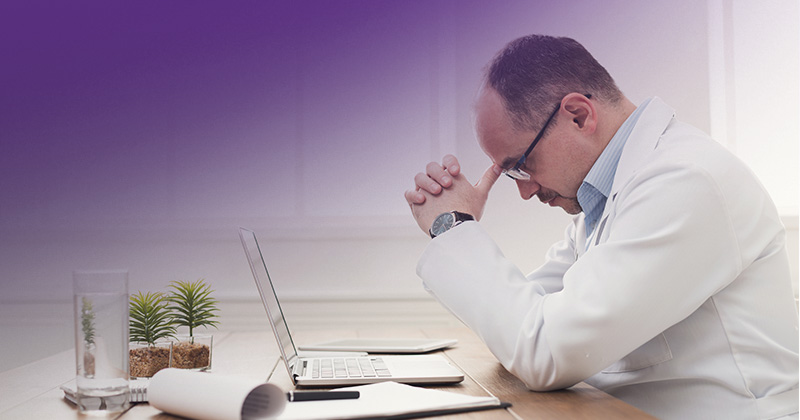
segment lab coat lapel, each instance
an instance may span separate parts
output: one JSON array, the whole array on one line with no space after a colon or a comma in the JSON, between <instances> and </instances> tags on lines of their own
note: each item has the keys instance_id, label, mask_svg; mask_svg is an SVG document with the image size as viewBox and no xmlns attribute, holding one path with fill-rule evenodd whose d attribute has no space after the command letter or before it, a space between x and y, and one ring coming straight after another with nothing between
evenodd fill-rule
<instances>
[{"instance_id":1,"label":"lab coat lapel","mask_svg":"<svg viewBox=\"0 0 800 420\"><path fill-rule=\"evenodd\" d=\"M605 241L608 236L604 234L609 218L613 217L612 212L617 194L633 175L641 164L644 158L655 149L658 141L674 117L674 110L663 102L660 98L654 97L647 106L640 116L624 146L615 175L610 196L607 201L597 229L590 239L589 248Z\"/></svg>"},{"instance_id":2,"label":"lab coat lapel","mask_svg":"<svg viewBox=\"0 0 800 420\"><path fill-rule=\"evenodd\" d=\"M584 214L579 214L578 219L574 219L572 223L575 223L575 260L579 259L583 255L587 249L586 243L587 243L585 224L584 220Z\"/></svg>"},{"instance_id":3,"label":"lab coat lapel","mask_svg":"<svg viewBox=\"0 0 800 420\"><path fill-rule=\"evenodd\" d=\"M612 186L611 197L614 197L633 175L642 163L643 159L654 150L659 140L669 124L674 118L675 111L658 97L654 97L643 111L624 146L617 168ZM604 215L609 209L609 203L614 200L609 200L604 211Z\"/></svg>"}]
</instances>

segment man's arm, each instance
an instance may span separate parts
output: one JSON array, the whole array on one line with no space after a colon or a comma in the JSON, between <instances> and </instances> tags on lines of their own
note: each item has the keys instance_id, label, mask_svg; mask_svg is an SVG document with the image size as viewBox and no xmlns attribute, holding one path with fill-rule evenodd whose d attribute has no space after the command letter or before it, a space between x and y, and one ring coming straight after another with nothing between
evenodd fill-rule
<instances>
[{"instance_id":1,"label":"man's arm","mask_svg":"<svg viewBox=\"0 0 800 420\"><path fill-rule=\"evenodd\" d=\"M537 282L543 287L546 293L554 293L563 290L563 276L570 268L575 263L577 254L575 241L577 228L578 223L582 223L582 216L575 216L572 221L565 230L564 239L553 244L549 249L546 255L544 264L537 268L526 276L528 281Z\"/></svg>"},{"instance_id":2,"label":"man's arm","mask_svg":"<svg viewBox=\"0 0 800 420\"><path fill-rule=\"evenodd\" d=\"M663 167L643 174L620 194L617 212L608 241L591 249L573 264L564 276L562 290L550 294L537 282L531 282L504 256L478 223L466 223L431 242L420 260L417 271L433 294L486 342L493 353L504 366L534 390L549 390L568 387L597 373L689 315L710 296L735 278L739 269L736 242L715 182L700 171Z\"/></svg>"}]
</instances>

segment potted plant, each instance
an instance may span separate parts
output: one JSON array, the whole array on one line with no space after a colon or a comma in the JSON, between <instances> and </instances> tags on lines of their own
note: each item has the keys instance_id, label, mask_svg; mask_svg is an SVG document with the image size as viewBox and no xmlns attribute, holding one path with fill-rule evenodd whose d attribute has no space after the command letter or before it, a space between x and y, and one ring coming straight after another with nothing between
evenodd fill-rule
<instances>
[{"instance_id":1,"label":"potted plant","mask_svg":"<svg viewBox=\"0 0 800 420\"><path fill-rule=\"evenodd\" d=\"M178 342L173 345L171 367L188 369L205 370L210 369L213 338L210 334L195 334L195 329L199 327L217 327L219 323L216 319L218 315L217 301L211 295L212 291L208 283L203 278L194 282L184 281L172 281L169 286L171 292L167 298L170 304L169 308L172 312L174 325L188 327L188 335L178 337Z\"/></svg>"},{"instance_id":2,"label":"potted plant","mask_svg":"<svg viewBox=\"0 0 800 420\"><path fill-rule=\"evenodd\" d=\"M171 350L171 343L168 339L175 336L176 329L172 321L172 316L168 307L167 296L161 293L149 293L143 294L140 292L130 297L130 340L133 345L129 352L130 377L150 377L160 370L169 367Z\"/></svg>"},{"instance_id":3,"label":"potted plant","mask_svg":"<svg viewBox=\"0 0 800 420\"><path fill-rule=\"evenodd\" d=\"M84 342L83 363L83 371L87 378L93 378L95 373L95 357L94 355L96 347L95 342L95 315L91 301L86 297L82 297L81 304L81 322Z\"/></svg>"}]
</instances>

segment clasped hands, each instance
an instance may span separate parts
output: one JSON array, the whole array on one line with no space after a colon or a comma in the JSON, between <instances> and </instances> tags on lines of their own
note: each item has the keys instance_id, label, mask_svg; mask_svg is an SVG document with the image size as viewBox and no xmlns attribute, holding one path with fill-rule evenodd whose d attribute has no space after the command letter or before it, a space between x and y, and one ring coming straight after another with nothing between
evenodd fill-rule
<instances>
[{"instance_id":1,"label":"clasped hands","mask_svg":"<svg viewBox=\"0 0 800 420\"><path fill-rule=\"evenodd\" d=\"M435 218L442 213L452 211L457 211L470 214L477 220L481 218L490 190L503 171L496 164L489 167L478 182L473 185L461 174L458 160L452 154L444 156L441 163L432 162L427 165L425 173L420 172L415 177L415 189L405 191L405 198L419 227L427 233Z\"/></svg>"}]
</instances>

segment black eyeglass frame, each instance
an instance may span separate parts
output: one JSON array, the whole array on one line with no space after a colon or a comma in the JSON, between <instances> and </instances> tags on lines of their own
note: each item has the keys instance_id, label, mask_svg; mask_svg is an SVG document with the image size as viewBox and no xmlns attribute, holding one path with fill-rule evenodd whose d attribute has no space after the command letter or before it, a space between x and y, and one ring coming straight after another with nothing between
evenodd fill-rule
<instances>
[{"instance_id":1,"label":"black eyeglass frame","mask_svg":"<svg viewBox=\"0 0 800 420\"><path fill-rule=\"evenodd\" d=\"M543 136L548 126L555 116L561 107L560 101L559 103L549 116L542 128L538 133L530 145L514 166L511 168L503 170L503 174L514 180L530 180L530 175L520 169L525 163L527 158ZM590 100L593 94L583 94Z\"/></svg>"}]
</instances>

